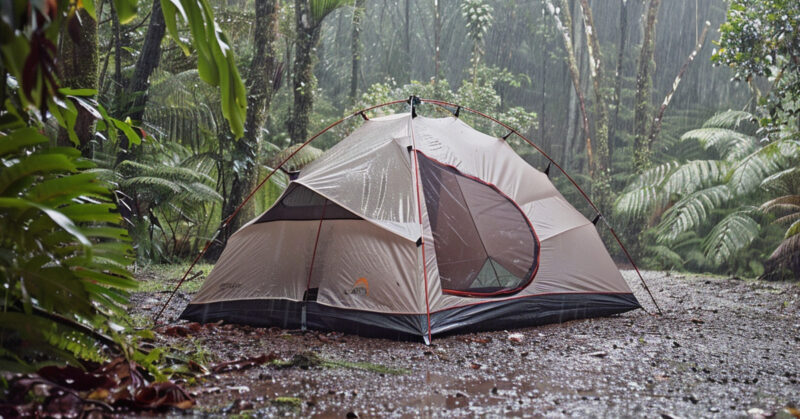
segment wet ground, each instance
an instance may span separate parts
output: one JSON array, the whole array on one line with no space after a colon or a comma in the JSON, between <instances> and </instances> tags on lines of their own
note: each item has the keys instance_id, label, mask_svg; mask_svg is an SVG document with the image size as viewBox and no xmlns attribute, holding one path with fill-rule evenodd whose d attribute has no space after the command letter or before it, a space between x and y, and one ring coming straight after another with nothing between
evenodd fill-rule
<instances>
[{"instance_id":1,"label":"wet ground","mask_svg":"<svg viewBox=\"0 0 800 419\"><path fill-rule=\"evenodd\" d=\"M665 315L656 317L640 310L613 317L575 321L540 327L435 338L432 345L364 338L358 336L220 325L191 331L186 337L157 334L155 345L178 347L195 352L214 364L267 354L276 354L278 361L239 371L211 374L185 386L196 396L198 412L335 417L414 416L460 417L471 416L626 417L744 417L765 416L792 417L792 406L800 406L800 283L770 283L648 271L645 276ZM132 314L142 319L153 314L167 295L161 291L135 294ZM656 310L631 270L622 272L649 313ZM280 367L280 362L292 360L299 353L325 360L322 365ZM179 293L164 317L172 321L188 302L189 294Z\"/></svg>"}]
</instances>

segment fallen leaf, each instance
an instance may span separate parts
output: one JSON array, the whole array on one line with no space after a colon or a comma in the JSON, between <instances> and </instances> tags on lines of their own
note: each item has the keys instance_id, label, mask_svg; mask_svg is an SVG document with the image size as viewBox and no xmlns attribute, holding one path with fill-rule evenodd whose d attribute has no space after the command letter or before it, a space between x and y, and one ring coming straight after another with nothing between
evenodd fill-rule
<instances>
[{"instance_id":1,"label":"fallen leaf","mask_svg":"<svg viewBox=\"0 0 800 419\"><path fill-rule=\"evenodd\" d=\"M257 357L248 358L222 363L211 367L211 371L214 373L219 373L242 370L267 363L277 359L277 354L273 353L268 354L263 354Z\"/></svg>"}]
</instances>

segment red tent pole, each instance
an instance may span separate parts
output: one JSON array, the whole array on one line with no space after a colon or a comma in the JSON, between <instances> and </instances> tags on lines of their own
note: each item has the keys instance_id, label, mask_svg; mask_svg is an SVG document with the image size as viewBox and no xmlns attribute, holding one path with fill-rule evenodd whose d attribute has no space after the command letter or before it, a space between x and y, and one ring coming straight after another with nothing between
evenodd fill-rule
<instances>
[{"instance_id":1,"label":"red tent pole","mask_svg":"<svg viewBox=\"0 0 800 419\"><path fill-rule=\"evenodd\" d=\"M560 170L565 176L575 187L600 217L609 229L618 244L635 270L640 280L651 299L658 310L659 314L663 314L663 312L653 296L640 271L629 252L623 244L613 228L599 209L593 202L588 195L568 173L552 158L536 144L524 136L515 129L493 117L476 110L460 105L438 100L428 99L419 99L423 103L428 103L444 107L446 106L459 108L488 119L504 127L525 141Z\"/></svg>"},{"instance_id":2,"label":"red tent pole","mask_svg":"<svg viewBox=\"0 0 800 419\"><path fill-rule=\"evenodd\" d=\"M244 206L267 181L285 164L296 154L306 146L326 132L347 120L355 116L360 115L366 120L365 112L375 109L396 104L407 103L407 99L403 99L384 103L359 110L331 124L305 141L302 145L295 150L284 159L252 190L238 207L223 222L218 228L212 238L208 240L202 250L193 261L169 296L156 316L154 317L153 324L157 325L161 316L175 294L185 281L191 271L197 263L207 252L213 242L221 231L228 225Z\"/></svg>"}]
</instances>

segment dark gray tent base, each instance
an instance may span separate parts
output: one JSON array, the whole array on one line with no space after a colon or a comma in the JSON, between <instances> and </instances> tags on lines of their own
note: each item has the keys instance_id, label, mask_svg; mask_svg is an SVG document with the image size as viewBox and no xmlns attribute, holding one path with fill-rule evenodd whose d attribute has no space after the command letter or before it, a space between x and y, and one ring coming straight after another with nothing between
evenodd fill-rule
<instances>
[{"instance_id":1,"label":"dark gray tent base","mask_svg":"<svg viewBox=\"0 0 800 419\"><path fill-rule=\"evenodd\" d=\"M276 326L288 329L300 329L305 305L306 328L317 330L332 330L372 337L411 340L427 339L427 316L412 314L390 314L334 308L314 302L299 302L282 299L259 299L230 301L201 304L189 304L179 318L204 323L220 321L264 327ZM473 332L491 330L503 330L547 324L585 318L607 316L641 308L633 294L605 294L570 293L542 295L476 304L430 313L432 335Z\"/></svg>"}]
</instances>

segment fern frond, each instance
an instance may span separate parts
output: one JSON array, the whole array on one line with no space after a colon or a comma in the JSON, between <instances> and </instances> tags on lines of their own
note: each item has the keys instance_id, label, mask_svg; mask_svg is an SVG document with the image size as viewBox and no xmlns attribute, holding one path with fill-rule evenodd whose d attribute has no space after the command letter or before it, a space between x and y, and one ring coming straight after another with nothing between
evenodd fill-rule
<instances>
[{"instance_id":1,"label":"fern frond","mask_svg":"<svg viewBox=\"0 0 800 419\"><path fill-rule=\"evenodd\" d=\"M119 185L124 189L131 189L135 190L138 188L146 189L148 193L162 195L170 193L177 194L181 192L181 187L177 184L164 178L148 176L137 176L123 181Z\"/></svg>"},{"instance_id":2,"label":"fern frond","mask_svg":"<svg viewBox=\"0 0 800 419\"><path fill-rule=\"evenodd\" d=\"M738 211L730 214L717 223L708 235L704 242L703 247L706 258L715 265L721 265L729 260L740 250L747 246L757 237L760 232L760 225L749 215L749 211Z\"/></svg>"},{"instance_id":3,"label":"fern frond","mask_svg":"<svg viewBox=\"0 0 800 419\"><path fill-rule=\"evenodd\" d=\"M646 186L621 194L617 199L614 206L615 212L621 215L625 215L631 217L640 217L646 215L655 208L659 208L665 206L668 202L668 195L664 194L660 189L653 186Z\"/></svg>"},{"instance_id":4,"label":"fern frond","mask_svg":"<svg viewBox=\"0 0 800 419\"><path fill-rule=\"evenodd\" d=\"M648 186L654 186L661 185L666 178L680 166L680 163L676 161L673 161L656 166L644 171L641 175L637 176L628 187L627 190L632 190Z\"/></svg>"},{"instance_id":5,"label":"fern frond","mask_svg":"<svg viewBox=\"0 0 800 419\"><path fill-rule=\"evenodd\" d=\"M718 185L694 192L681 199L665 212L661 222L658 224L658 242L672 242L680 233L694 229L702 223L706 218L711 210L719 207L728 202L732 197L732 193L727 185Z\"/></svg>"},{"instance_id":6,"label":"fern frond","mask_svg":"<svg viewBox=\"0 0 800 419\"><path fill-rule=\"evenodd\" d=\"M768 145L752 153L737 163L731 171L728 182L732 190L738 194L743 195L753 191L760 185L763 179L783 169L787 160L780 155L780 145L776 142Z\"/></svg>"},{"instance_id":7,"label":"fern frond","mask_svg":"<svg viewBox=\"0 0 800 419\"><path fill-rule=\"evenodd\" d=\"M758 142L755 137L731 129L719 128L701 128L686 132L681 137L681 141L696 140L706 149L713 149L717 151L722 158L731 161L736 161L750 154L758 148Z\"/></svg>"},{"instance_id":8,"label":"fern frond","mask_svg":"<svg viewBox=\"0 0 800 419\"><path fill-rule=\"evenodd\" d=\"M795 234L783 240L773 252L767 260L765 264L766 268L766 272L762 278L770 280L779 280L787 277L796 279L800 277L800 234Z\"/></svg>"},{"instance_id":9,"label":"fern frond","mask_svg":"<svg viewBox=\"0 0 800 419\"><path fill-rule=\"evenodd\" d=\"M703 128L721 128L734 129L738 128L742 122L752 122L756 119L750 112L729 110L724 112L718 113L706 120L703 125Z\"/></svg>"},{"instance_id":10,"label":"fern frond","mask_svg":"<svg viewBox=\"0 0 800 419\"><path fill-rule=\"evenodd\" d=\"M771 190L786 194L789 194L797 190L800 190L800 167L794 167L776 173L765 178L761 183L761 187L768 190Z\"/></svg>"},{"instance_id":11,"label":"fern frond","mask_svg":"<svg viewBox=\"0 0 800 419\"><path fill-rule=\"evenodd\" d=\"M671 269L681 267L684 265L684 261L680 255L668 247L663 245L656 245L654 246L648 246L646 249L650 257L657 259L662 267Z\"/></svg>"},{"instance_id":12,"label":"fern frond","mask_svg":"<svg viewBox=\"0 0 800 419\"><path fill-rule=\"evenodd\" d=\"M289 171L301 170L302 168L322 155L323 151L321 149L308 145L304 147L287 161L283 166L283 168ZM274 167L287 158L302 146L302 144L296 144L283 149L278 153L268 162L268 166Z\"/></svg>"},{"instance_id":13,"label":"fern frond","mask_svg":"<svg viewBox=\"0 0 800 419\"><path fill-rule=\"evenodd\" d=\"M327 15L339 8L351 4L353 0L310 0L310 7L311 17L313 18L314 24L320 24Z\"/></svg>"},{"instance_id":14,"label":"fern frond","mask_svg":"<svg viewBox=\"0 0 800 419\"><path fill-rule=\"evenodd\" d=\"M722 183L727 175L730 165L728 162L719 160L693 160L685 163L672 172L668 177L664 183L663 189L667 195L676 194L682 196L692 193L698 190Z\"/></svg>"}]
</instances>

